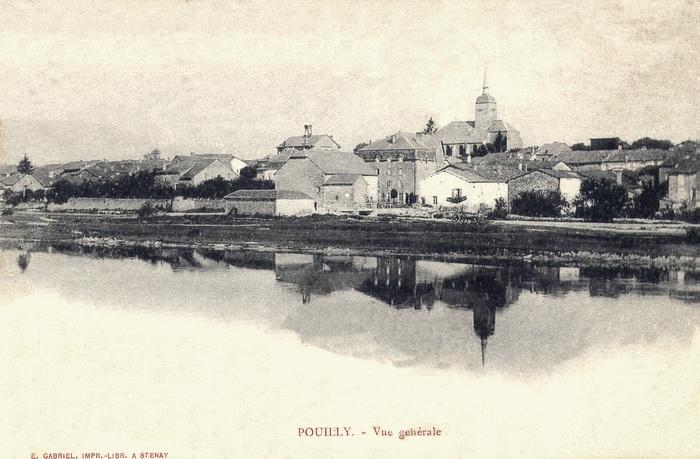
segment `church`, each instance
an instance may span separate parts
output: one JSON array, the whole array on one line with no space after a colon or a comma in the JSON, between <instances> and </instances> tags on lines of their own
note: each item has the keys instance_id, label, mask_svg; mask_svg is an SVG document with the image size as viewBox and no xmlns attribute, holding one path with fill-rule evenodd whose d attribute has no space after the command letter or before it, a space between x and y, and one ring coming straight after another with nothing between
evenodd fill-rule
<instances>
[{"instance_id":1,"label":"church","mask_svg":"<svg viewBox=\"0 0 700 459\"><path fill-rule=\"evenodd\" d=\"M497 109L497 103L494 97L490 94L485 75L482 94L476 98L474 121L453 121L437 131L434 136L440 143L446 160L453 158L462 158L476 154L481 146L500 143L501 151L522 148L522 140L519 132L511 125L498 118Z\"/></svg>"}]
</instances>

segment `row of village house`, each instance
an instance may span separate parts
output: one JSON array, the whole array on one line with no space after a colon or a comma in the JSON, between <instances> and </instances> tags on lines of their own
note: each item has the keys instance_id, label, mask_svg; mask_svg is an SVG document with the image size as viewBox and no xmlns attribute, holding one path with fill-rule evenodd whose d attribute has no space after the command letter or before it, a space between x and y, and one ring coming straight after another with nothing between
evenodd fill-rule
<instances>
[{"instance_id":1,"label":"row of village house","mask_svg":"<svg viewBox=\"0 0 700 459\"><path fill-rule=\"evenodd\" d=\"M142 170L155 170L157 179L175 186L195 185L218 176L228 180L237 178L245 166L256 168L258 178L275 181L275 190L242 190L227 197L227 209L242 213L293 215L322 211L339 211L369 209L387 205L417 204L438 207L459 207L471 213L492 207L499 197L509 204L523 190L558 190L568 201L576 197L583 179L607 177L625 187L631 195L640 191L643 181L668 184L668 193L664 205L694 208L700 206L696 193L699 178L697 145L686 145L674 150L618 150L572 151L565 144L553 143L534 149L472 157L470 149L463 156L449 155L438 135L396 133L353 152L343 152L330 135L312 135L309 125L305 134L289 138L279 145L277 153L258 161L246 161L229 154L175 156L172 160L116 161L91 161L39 167L30 175L10 174L0 179L5 188L17 191L47 188L61 178L75 182L116 178Z\"/></svg>"}]
</instances>

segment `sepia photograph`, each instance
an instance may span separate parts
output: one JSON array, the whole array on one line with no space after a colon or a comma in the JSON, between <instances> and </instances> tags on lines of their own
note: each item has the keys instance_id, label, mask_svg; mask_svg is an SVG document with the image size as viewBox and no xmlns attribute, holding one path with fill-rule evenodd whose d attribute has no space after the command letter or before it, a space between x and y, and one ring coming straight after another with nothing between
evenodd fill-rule
<instances>
[{"instance_id":1,"label":"sepia photograph","mask_svg":"<svg viewBox=\"0 0 700 459\"><path fill-rule=\"evenodd\" d=\"M700 458L700 1L694 0L491 0L313 0L253 2L226 0L0 0L0 459L332 458L605 459Z\"/></svg>"}]
</instances>

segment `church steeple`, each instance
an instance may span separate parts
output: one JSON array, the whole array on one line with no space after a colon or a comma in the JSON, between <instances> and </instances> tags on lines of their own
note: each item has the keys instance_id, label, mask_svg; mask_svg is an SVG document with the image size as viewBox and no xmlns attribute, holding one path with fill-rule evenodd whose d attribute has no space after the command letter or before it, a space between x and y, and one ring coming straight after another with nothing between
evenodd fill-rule
<instances>
[{"instance_id":1,"label":"church steeple","mask_svg":"<svg viewBox=\"0 0 700 459\"><path fill-rule=\"evenodd\" d=\"M482 94L477 97L475 107L475 127L478 132L486 133L491 125L497 118L497 106L495 98L489 94L489 89L487 81L487 70L485 67L483 81Z\"/></svg>"}]
</instances>

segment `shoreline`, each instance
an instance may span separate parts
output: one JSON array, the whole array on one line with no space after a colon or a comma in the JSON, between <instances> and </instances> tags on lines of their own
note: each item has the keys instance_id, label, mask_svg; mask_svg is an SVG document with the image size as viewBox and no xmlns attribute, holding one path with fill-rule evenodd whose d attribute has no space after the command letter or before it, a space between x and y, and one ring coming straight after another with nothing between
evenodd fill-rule
<instances>
[{"instance_id":1,"label":"shoreline","mask_svg":"<svg viewBox=\"0 0 700 459\"><path fill-rule=\"evenodd\" d=\"M328 255L363 256L402 256L423 259L480 264L532 263L539 265L582 265L675 268L696 268L700 259L700 245L686 241L685 228L693 225L657 225L661 231L652 232L637 224L611 224L589 228L585 224L567 225L548 225L544 222L495 222L480 230L468 231L454 223L433 221L418 222L399 219L360 219L327 216L303 219L231 219L222 215L157 216L142 221L130 215L19 213L11 217L2 217L0 240L73 244L98 247L128 247L255 251L260 252L301 252ZM669 233L668 226L683 230Z\"/></svg>"}]
</instances>

